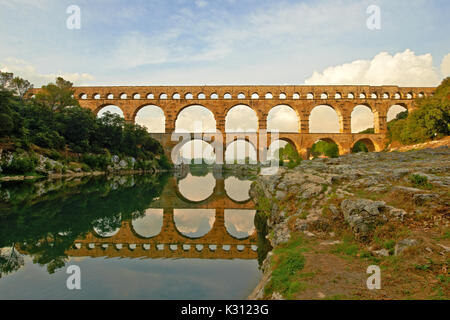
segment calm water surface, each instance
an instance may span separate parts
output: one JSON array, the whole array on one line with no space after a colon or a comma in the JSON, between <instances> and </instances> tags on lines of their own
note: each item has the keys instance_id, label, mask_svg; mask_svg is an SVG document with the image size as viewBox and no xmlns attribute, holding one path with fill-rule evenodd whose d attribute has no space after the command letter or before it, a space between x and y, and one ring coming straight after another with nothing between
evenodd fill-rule
<instances>
[{"instance_id":1,"label":"calm water surface","mask_svg":"<svg viewBox=\"0 0 450 320\"><path fill-rule=\"evenodd\" d=\"M174 175L102 177L31 183L3 183L0 188L0 299L244 299L257 284L261 276L258 262L263 260L267 251L263 224L256 219L254 206L249 196L250 179L210 171L204 168L198 168L180 177ZM81 268L81 290L68 290L66 268L75 264Z\"/></svg>"}]
</instances>

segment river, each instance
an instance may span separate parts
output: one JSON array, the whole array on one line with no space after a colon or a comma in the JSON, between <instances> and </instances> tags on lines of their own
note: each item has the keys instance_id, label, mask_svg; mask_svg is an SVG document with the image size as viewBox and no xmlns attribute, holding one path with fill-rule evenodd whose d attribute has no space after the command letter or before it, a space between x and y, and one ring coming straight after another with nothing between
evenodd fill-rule
<instances>
[{"instance_id":1,"label":"river","mask_svg":"<svg viewBox=\"0 0 450 320\"><path fill-rule=\"evenodd\" d=\"M255 228L255 207L249 196L251 178L230 174L201 167L175 174L87 177L62 180L13 183L2 183L0 190L0 269L0 299L231 299L246 299L261 278L258 261L264 259L266 252L264 235ZM80 289L69 290L70 266L78 266Z\"/></svg>"}]
</instances>

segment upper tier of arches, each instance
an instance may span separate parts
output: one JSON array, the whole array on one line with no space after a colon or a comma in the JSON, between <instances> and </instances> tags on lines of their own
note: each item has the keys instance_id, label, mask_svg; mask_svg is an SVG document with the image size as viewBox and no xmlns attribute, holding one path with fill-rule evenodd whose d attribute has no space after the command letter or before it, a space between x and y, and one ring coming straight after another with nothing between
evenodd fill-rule
<instances>
[{"instance_id":1,"label":"upper tier of arches","mask_svg":"<svg viewBox=\"0 0 450 320\"><path fill-rule=\"evenodd\" d=\"M104 100L204 100L212 99L257 100L343 100L347 99L356 100L407 100L431 96L434 92L436 88L426 87L371 86L199 86L195 87L189 86L175 86L135 87L131 86L129 87L74 87L75 92L74 95L77 99L83 100L87 99ZM32 89L28 94L29 98L40 89Z\"/></svg>"}]
</instances>

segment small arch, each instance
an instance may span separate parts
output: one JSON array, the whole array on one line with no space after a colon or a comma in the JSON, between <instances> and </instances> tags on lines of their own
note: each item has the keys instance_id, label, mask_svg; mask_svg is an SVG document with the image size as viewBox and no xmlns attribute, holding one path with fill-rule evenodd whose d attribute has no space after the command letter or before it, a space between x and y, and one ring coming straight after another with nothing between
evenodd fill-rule
<instances>
[{"instance_id":1,"label":"small arch","mask_svg":"<svg viewBox=\"0 0 450 320\"><path fill-rule=\"evenodd\" d=\"M371 99L378 99L378 95L376 93L372 93L371 95Z\"/></svg>"},{"instance_id":2,"label":"small arch","mask_svg":"<svg viewBox=\"0 0 450 320\"><path fill-rule=\"evenodd\" d=\"M237 97L239 99L245 99L245 94L243 93L239 93Z\"/></svg>"},{"instance_id":3,"label":"small arch","mask_svg":"<svg viewBox=\"0 0 450 320\"><path fill-rule=\"evenodd\" d=\"M181 99L181 97L179 93L174 93L172 97L172 99L177 100Z\"/></svg>"},{"instance_id":4,"label":"small arch","mask_svg":"<svg viewBox=\"0 0 450 320\"><path fill-rule=\"evenodd\" d=\"M166 93L161 93L159 97L160 100L166 100L168 97Z\"/></svg>"},{"instance_id":5,"label":"small arch","mask_svg":"<svg viewBox=\"0 0 450 320\"><path fill-rule=\"evenodd\" d=\"M313 93L309 93L306 95L306 99L310 100L314 99L314 94Z\"/></svg>"},{"instance_id":6,"label":"small arch","mask_svg":"<svg viewBox=\"0 0 450 320\"><path fill-rule=\"evenodd\" d=\"M382 98L385 99L389 99L390 97L389 93L383 93Z\"/></svg>"},{"instance_id":7,"label":"small arch","mask_svg":"<svg viewBox=\"0 0 450 320\"><path fill-rule=\"evenodd\" d=\"M192 93L186 93L185 95L185 99L188 100L192 100L194 98Z\"/></svg>"},{"instance_id":8,"label":"small arch","mask_svg":"<svg viewBox=\"0 0 450 320\"><path fill-rule=\"evenodd\" d=\"M300 99L300 94L298 93L294 93L293 95L293 99L296 100Z\"/></svg>"},{"instance_id":9,"label":"small arch","mask_svg":"<svg viewBox=\"0 0 450 320\"><path fill-rule=\"evenodd\" d=\"M213 99L219 99L219 97L217 93L212 93L214 94L211 94L210 98Z\"/></svg>"},{"instance_id":10,"label":"small arch","mask_svg":"<svg viewBox=\"0 0 450 320\"><path fill-rule=\"evenodd\" d=\"M273 99L273 95L270 93L266 93L265 95L265 99Z\"/></svg>"},{"instance_id":11,"label":"small arch","mask_svg":"<svg viewBox=\"0 0 450 320\"><path fill-rule=\"evenodd\" d=\"M321 95L321 99L325 100L328 99L328 94L326 93L322 93Z\"/></svg>"},{"instance_id":12,"label":"small arch","mask_svg":"<svg viewBox=\"0 0 450 320\"><path fill-rule=\"evenodd\" d=\"M359 98L362 99L366 99L367 98L365 93L360 93Z\"/></svg>"},{"instance_id":13,"label":"small arch","mask_svg":"<svg viewBox=\"0 0 450 320\"><path fill-rule=\"evenodd\" d=\"M280 93L279 98L279 99L283 100L287 99L287 97L285 93Z\"/></svg>"},{"instance_id":14,"label":"small arch","mask_svg":"<svg viewBox=\"0 0 450 320\"><path fill-rule=\"evenodd\" d=\"M230 93L226 93L225 95L224 93L224 99L232 99L232 95Z\"/></svg>"},{"instance_id":15,"label":"small arch","mask_svg":"<svg viewBox=\"0 0 450 320\"><path fill-rule=\"evenodd\" d=\"M139 93L135 93L134 95L133 93L133 99L137 100L141 99L141 97Z\"/></svg>"},{"instance_id":16,"label":"small arch","mask_svg":"<svg viewBox=\"0 0 450 320\"><path fill-rule=\"evenodd\" d=\"M148 93L146 97L148 99L153 100L154 98L154 94L150 93Z\"/></svg>"},{"instance_id":17,"label":"small arch","mask_svg":"<svg viewBox=\"0 0 450 320\"><path fill-rule=\"evenodd\" d=\"M101 97L99 93L95 93L97 94L94 94L94 98L95 100L99 100Z\"/></svg>"},{"instance_id":18,"label":"small arch","mask_svg":"<svg viewBox=\"0 0 450 320\"><path fill-rule=\"evenodd\" d=\"M406 96L407 99L413 99L413 94L411 93L407 93Z\"/></svg>"},{"instance_id":19,"label":"small arch","mask_svg":"<svg viewBox=\"0 0 450 320\"><path fill-rule=\"evenodd\" d=\"M253 93L251 96L251 99L255 99L253 100L259 99L259 95L257 93Z\"/></svg>"},{"instance_id":20,"label":"small arch","mask_svg":"<svg viewBox=\"0 0 450 320\"><path fill-rule=\"evenodd\" d=\"M350 99L354 99L355 97L356 96L352 93L348 93L347 98Z\"/></svg>"},{"instance_id":21,"label":"small arch","mask_svg":"<svg viewBox=\"0 0 450 320\"><path fill-rule=\"evenodd\" d=\"M335 99L342 99L342 94L338 92L335 94Z\"/></svg>"},{"instance_id":22,"label":"small arch","mask_svg":"<svg viewBox=\"0 0 450 320\"><path fill-rule=\"evenodd\" d=\"M85 100L89 97L88 96L86 93L81 93L79 96L80 99Z\"/></svg>"},{"instance_id":23,"label":"small arch","mask_svg":"<svg viewBox=\"0 0 450 320\"><path fill-rule=\"evenodd\" d=\"M111 100L114 99L114 95L111 93L110 92L107 96L107 99Z\"/></svg>"},{"instance_id":24,"label":"small arch","mask_svg":"<svg viewBox=\"0 0 450 320\"><path fill-rule=\"evenodd\" d=\"M122 100L127 99L127 94L126 93L122 93L121 95L120 93L120 99L124 99Z\"/></svg>"},{"instance_id":25,"label":"small arch","mask_svg":"<svg viewBox=\"0 0 450 320\"><path fill-rule=\"evenodd\" d=\"M424 98L425 96L424 92L420 92L418 95L419 98Z\"/></svg>"},{"instance_id":26,"label":"small arch","mask_svg":"<svg viewBox=\"0 0 450 320\"><path fill-rule=\"evenodd\" d=\"M203 93L199 93L197 97L199 100L203 100L206 99L206 95Z\"/></svg>"},{"instance_id":27,"label":"small arch","mask_svg":"<svg viewBox=\"0 0 450 320\"><path fill-rule=\"evenodd\" d=\"M397 93L394 94L394 98L397 99L401 99L401 94L397 92Z\"/></svg>"}]
</instances>

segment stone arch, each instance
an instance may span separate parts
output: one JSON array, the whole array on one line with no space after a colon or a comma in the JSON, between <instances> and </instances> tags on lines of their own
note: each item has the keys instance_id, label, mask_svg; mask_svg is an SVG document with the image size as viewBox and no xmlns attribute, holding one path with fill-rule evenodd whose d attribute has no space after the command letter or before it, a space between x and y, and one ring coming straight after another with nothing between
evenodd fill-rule
<instances>
[{"instance_id":1,"label":"stone arch","mask_svg":"<svg viewBox=\"0 0 450 320\"><path fill-rule=\"evenodd\" d=\"M215 209L174 209L174 222L176 230L183 236L192 239L196 239L201 238L205 236L213 230L215 219Z\"/></svg>"},{"instance_id":2,"label":"stone arch","mask_svg":"<svg viewBox=\"0 0 450 320\"><path fill-rule=\"evenodd\" d=\"M155 99L154 96L154 94L152 93L148 93L146 96L147 99L151 100Z\"/></svg>"},{"instance_id":3,"label":"stone arch","mask_svg":"<svg viewBox=\"0 0 450 320\"><path fill-rule=\"evenodd\" d=\"M149 239L154 237L160 234L162 230L163 224L163 218L164 214L163 209L154 209L150 208L145 211L144 215L138 218L133 219L130 225L130 228L133 234L140 238Z\"/></svg>"},{"instance_id":4,"label":"stone arch","mask_svg":"<svg viewBox=\"0 0 450 320\"><path fill-rule=\"evenodd\" d=\"M197 97L199 100L203 100L206 99L206 95L203 93L199 93L197 96Z\"/></svg>"},{"instance_id":5,"label":"stone arch","mask_svg":"<svg viewBox=\"0 0 450 320\"><path fill-rule=\"evenodd\" d=\"M354 143L353 144L351 148L352 151L352 153L354 148L357 143L363 143L366 147L368 151L369 152L373 152L378 151L378 149L375 143L369 138L362 138L364 139L360 139Z\"/></svg>"},{"instance_id":6,"label":"stone arch","mask_svg":"<svg viewBox=\"0 0 450 320\"><path fill-rule=\"evenodd\" d=\"M314 94L311 92L310 92L306 94L306 99L309 100L313 100L314 98Z\"/></svg>"},{"instance_id":7,"label":"stone arch","mask_svg":"<svg viewBox=\"0 0 450 320\"><path fill-rule=\"evenodd\" d=\"M311 151L314 145L320 141L324 141L328 143L336 144L338 148L339 151L339 155L341 155L345 154L347 150L340 144L338 140L337 140L332 137L324 135L324 136L318 138L312 141L308 146L308 153L311 153Z\"/></svg>"},{"instance_id":8,"label":"stone arch","mask_svg":"<svg viewBox=\"0 0 450 320\"><path fill-rule=\"evenodd\" d=\"M165 133L166 122L166 118L164 110L160 107L156 105L150 104L144 104L144 105L137 107L132 117L134 123L141 125L147 128L147 132L158 133Z\"/></svg>"},{"instance_id":9,"label":"stone arch","mask_svg":"<svg viewBox=\"0 0 450 320\"><path fill-rule=\"evenodd\" d=\"M254 218L257 210L239 209L224 209L224 216L225 228L227 232L231 237L239 240L243 240L249 238L255 231Z\"/></svg>"},{"instance_id":10,"label":"stone arch","mask_svg":"<svg viewBox=\"0 0 450 320\"><path fill-rule=\"evenodd\" d=\"M88 99L88 95L86 93L82 93L80 94L79 95L79 99L84 100Z\"/></svg>"},{"instance_id":11,"label":"stone arch","mask_svg":"<svg viewBox=\"0 0 450 320\"><path fill-rule=\"evenodd\" d=\"M265 94L265 99L273 99L273 97L272 93L269 92Z\"/></svg>"},{"instance_id":12,"label":"stone arch","mask_svg":"<svg viewBox=\"0 0 450 320\"><path fill-rule=\"evenodd\" d=\"M186 93L184 97L186 100L192 100L194 97L192 93Z\"/></svg>"},{"instance_id":13,"label":"stone arch","mask_svg":"<svg viewBox=\"0 0 450 320\"><path fill-rule=\"evenodd\" d=\"M250 187L253 181L247 180L241 180L233 176L231 176L224 180L224 187L225 193L229 199L230 199L234 202L239 203L246 203L251 201L250 193Z\"/></svg>"},{"instance_id":14,"label":"stone arch","mask_svg":"<svg viewBox=\"0 0 450 320\"><path fill-rule=\"evenodd\" d=\"M300 99L300 94L298 93L294 93L292 97L295 101L296 100Z\"/></svg>"},{"instance_id":15,"label":"stone arch","mask_svg":"<svg viewBox=\"0 0 450 320\"><path fill-rule=\"evenodd\" d=\"M292 139L285 137L281 137L275 141L271 141L271 143L267 151L267 160L269 160L273 158L275 150L276 152L278 148L283 148L288 144L289 144L294 147L294 148L300 155L300 146L295 143ZM261 162L264 159L260 159ZM278 141L278 146L277 144Z\"/></svg>"},{"instance_id":16,"label":"stone arch","mask_svg":"<svg viewBox=\"0 0 450 320\"><path fill-rule=\"evenodd\" d=\"M245 94L241 92L241 94L240 92L237 96L238 99L245 99L246 98Z\"/></svg>"},{"instance_id":17,"label":"stone arch","mask_svg":"<svg viewBox=\"0 0 450 320\"><path fill-rule=\"evenodd\" d=\"M229 93L225 93L224 95L224 99L232 99L232 95Z\"/></svg>"},{"instance_id":18,"label":"stone arch","mask_svg":"<svg viewBox=\"0 0 450 320\"><path fill-rule=\"evenodd\" d=\"M225 154L225 163L233 164L236 160L242 162L245 158L249 158L251 163L257 163L258 159L258 150L254 143L247 137L243 138L239 137L234 137L232 141L227 141L227 142L224 154ZM232 150L231 147L235 147ZM244 159L241 159L243 155ZM245 147L243 148L243 144Z\"/></svg>"},{"instance_id":19,"label":"stone arch","mask_svg":"<svg viewBox=\"0 0 450 320\"><path fill-rule=\"evenodd\" d=\"M94 99L96 100L100 100L101 96L99 93L95 93L93 96Z\"/></svg>"},{"instance_id":20,"label":"stone arch","mask_svg":"<svg viewBox=\"0 0 450 320\"><path fill-rule=\"evenodd\" d=\"M277 105L271 108L268 114L267 119L267 131L274 130L279 130L279 132L293 132L297 133L300 132L300 117L297 111L290 106L286 104L280 104L282 105ZM287 126L290 129L280 129L283 125Z\"/></svg>"},{"instance_id":21,"label":"stone arch","mask_svg":"<svg viewBox=\"0 0 450 320\"><path fill-rule=\"evenodd\" d=\"M106 96L106 100L107 99L111 100L114 99L114 94L110 93L109 92Z\"/></svg>"},{"instance_id":22,"label":"stone arch","mask_svg":"<svg viewBox=\"0 0 450 320\"><path fill-rule=\"evenodd\" d=\"M375 116L369 104L359 104L353 108L351 115L351 133L359 133L367 129L374 128L375 126Z\"/></svg>"},{"instance_id":23,"label":"stone arch","mask_svg":"<svg viewBox=\"0 0 450 320\"><path fill-rule=\"evenodd\" d=\"M179 93L175 93L172 95L172 99L175 100L180 100L181 99L181 95Z\"/></svg>"},{"instance_id":24,"label":"stone arch","mask_svg":"<svg viewBox=\"0 0 450 320\"><path fill-rule=\"evenodd\" d=\"M287 97L285 93L280 93L279 98L280 100L284 100L288 98Z\"/></svg>"},{"instance_id":25,"label":"stone arch","mask_svg":"<svg viewBox=\"0 0 450 320\"><path fill-rule=\"evenodd\" d=\"M399 113L403 112L408 111L408 108L406 104L400 103L399 104L395 104L390 106L387 110L387 115L386 113L387 120L388 122L394 120L397 116Z\"/></svg>"},{"instance_id":26,"label":"stone arch","mask_svg":"<svg viewBox=\"0 0 450 320\"><path fill-rule=\"evenodd\" d=\"M212 173L208 172L205 176L196 176L189 172L186 177L178 181L176 189L177 196L181 200L186 203L204 203L213 196L216 188L217 183Z\"/></svg>"},{"instance_id":27,"label":"stone arch","mask_svg":"<svg viewBox=\"0 0 450 320\"><path fill-rule=\"evenodd\" d=\"M214 114L211 110L206 107L202 105L196 104L191 104L185 106L178 111L175 118L175 132L186 132L186 130L190 132L195 132L191 130L195 130L194 125L200 124L194 121L201 122L203 132L216 132L217 124ZM185 113L190 111L193 112L199 116L189 118L187 113ZM184 127L189 127L189 129L178 128L181 126ZM183 115L186 114L186 116Z\"/></svg>"},{"instance_id":28,"label":"stone arch","mask_svg":"<svg viewBox=\"0 0 450 320\"><path fill-rule=\"evenodd\" d=\"M98 117L102 117L104 113L108 112L114 113L119 115L123 118L125 117L125 113L123 109L119 106L112 104L103 104L101 105L95 109L94 114Z\"/></svg>"},{"instance_id":29,"label":"stone arch","mask_svg":"<svg viewBox=\"0 0 450 320\"><path fill-rule=\"evenodd\" d=\"M210 97L212 99L219 99L219 97L217 93L212 93Z\"/></svg>"},{"instance_id":30,"label":"stone arch","mask_svg":"<svg viewBox=\"0 0 450 320\"><path fill-rule=\"evenodd\" d=\"M310 113L309 118L309 133L340 133L340 120L341 116L339 110L336 110L333 106L325 104L326 105L318 105L313 108Z\"/></svg>"},{"instance_id":31,"label":"stone arch","mask_svg":"<svg viewBox=\"0 0 450 320\"><path fill-rule=\"evenodd\" d=\"M141 99L141 95L139 93L135 93L132 95L133 99L137 100Z\"/></svg>"},{"instance_id":32,"label":"stone arch","mask_svg":"<svg viewBox=\"0 0 450 320\"><path fill-rule=\"evenodd\" d=\"M322 93L320 97L321 97L322 100L324 100L328 99L328 94L324 92L325 93Z\"/></svg>"},{"instance_id":33,"label":"stone arch","mask_svg":"<svg viewBox=\"0 0 450 320\"><path fill-rule=\"evenodd\" d=\"M256 100L259 99L259 95L257 93L253 93L251 96L251 100L252 99Z\"/></svg>"},{"instance_id":34,"label":"stone arch","mask_svg":"<svg viewBox=\"0 0 450 320\"><path fill-rule=\"evenodd\" d=\"M128 97L126 93L121 93L119 96L120 99L124 100L128 98Z\"/></svg>"},{"instance_id":35,"label":"stone arch","mask_svg":"<svg viewBox=\"0 0 450 320\"><path fill-rule=\"evenodd\" d=\"M212 164L216 161L216 156L214 148L211 144L203 140L199 139L192 139L194 140L183 141L179 146L179 156L183 159L176 159L186 164L191 164L192 159L196 159L204 161L208 164Z\"/></svg>"},{"instance_id":36,"label":"stone arch","mask_svg":"<svg viewBox=\"0 0 450 320\"><path fill-rule=\"evenodd\" d=\"M338 100L338 99L342 99L342 94L338 92L336 92L335 95L335 99Z\"/></svg>"},{"instance_id":37,"label":"stone arch","mask_svg":"<svg viewBox=\"0 0 450 320\"><path fill-rule=\"evenodd\" d=\"M244 104L239 104L232 107L226 112L225 121L225 132L233 132L252 131L256 132L258 129L258 122L259 120L256 111L249 106ZM243 117L246 113L247 117Z\"/></svg>"},{"instance_id":38,"label":"stone arch","mask_svg":"<svg viewBox=\"0 0 450 320\"><path fill-rule=\"evenodd\" d=\"M350 99L355 99L355 97L354 93L350 92L349 94L348 92L347 98Z\"/></svg>"},{"instance_id":39,"label":"stone arch","mask_svg":"<svg viewBox=\"0 0 450 320\"><path fill-rule=\"evenodd\" d=\"M169 96L165 93L161 93L159 96L159 99L162 100L166 100L168 97Z\"/></svg>"}]
</instances>

